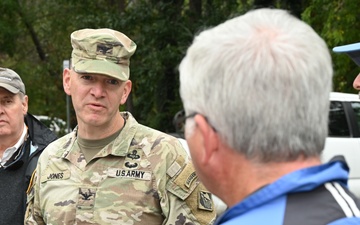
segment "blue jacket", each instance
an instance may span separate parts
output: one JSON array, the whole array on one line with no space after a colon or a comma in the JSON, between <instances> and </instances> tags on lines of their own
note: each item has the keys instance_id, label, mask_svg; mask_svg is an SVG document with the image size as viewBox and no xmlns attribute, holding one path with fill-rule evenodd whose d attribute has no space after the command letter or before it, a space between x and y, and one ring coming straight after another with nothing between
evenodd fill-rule
<instances>
[{"instance_id":1,"label":"blue jacket","mask_svg":"<svg viewBox=\"0 0 360 225\"><path fill-rule=\"evenodd\" d=\"M216 221L215 225L265 225L335 225L360 225L360 200L355 197L347 188L348 168L344 160L338 158L329 162L329 163L300 170L291 173L284 176L275 182L264 187L252 194L236 205L229 209Z\"/></svg>"}]
</instances>

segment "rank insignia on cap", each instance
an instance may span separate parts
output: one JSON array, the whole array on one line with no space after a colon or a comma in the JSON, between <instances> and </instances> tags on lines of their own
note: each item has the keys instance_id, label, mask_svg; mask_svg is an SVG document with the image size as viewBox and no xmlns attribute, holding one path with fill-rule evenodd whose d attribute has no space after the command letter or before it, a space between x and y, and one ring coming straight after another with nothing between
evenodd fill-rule
<instances>
[{"instance_id":1,"label":"rank insignia on cap","mask_svg":"<svg viewBox=\"0 0 360 225\"><path fill-rule=\"evenodd\" d=\"M211 195L211 193L206 191L200 191L198 194L198 208L202 210L213 211L213 203Z\"/></svg>"},{"instance_id":2,"label":"rank insignia on cap","mask_svg":"<svg viewBox=\"0 0 360 225\"><path fill-rule=\"evenodd\" d=\"M99 44L97 46L96 52L97 54L106 55L112 55L113 53L113 47L109 45Z\"/></svg>"}]
</instances>

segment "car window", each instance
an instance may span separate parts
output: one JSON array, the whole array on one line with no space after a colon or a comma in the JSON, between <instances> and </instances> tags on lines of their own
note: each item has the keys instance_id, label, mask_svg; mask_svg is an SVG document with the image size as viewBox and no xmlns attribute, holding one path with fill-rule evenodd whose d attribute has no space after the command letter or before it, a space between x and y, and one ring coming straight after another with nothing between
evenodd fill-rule
<instances>
[{"instance_id":1,"label":"car window","mask_svg":"<svg viewBox=\"0 0 360 225\"><path fill-rule=\"evenodd\" d=\"M332 101L330 102L329 121L329 132L328 136L331 137L349 137L350 133L349 129L344 110L342 103L338 101ZM357 109L358 111L359 122L360 118L360 105L359 104Z\"/></svg>"},{"instance_id":2,"label":"car window","mask_svg":"<svg viewBox=\"0 0 360 225\"><path fill-rule=\"evenodd\" d=\"M351 105L353 109L356 119L358 127L360 128L360 102L352 102Z\"/></svg>"}]
</instances>

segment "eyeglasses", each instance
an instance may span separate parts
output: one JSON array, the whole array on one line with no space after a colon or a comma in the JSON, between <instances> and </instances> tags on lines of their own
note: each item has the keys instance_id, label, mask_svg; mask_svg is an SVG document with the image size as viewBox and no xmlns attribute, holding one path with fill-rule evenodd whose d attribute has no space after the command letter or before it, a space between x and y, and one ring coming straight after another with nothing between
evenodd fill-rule
<instances>
[{"instance_id":1,"label":"eyeglasses","mask_svg":"<svg viewBox=\"0 0 360 225\"><path fill-rule=\"evenodd\" d=\"M195 112L190 114L186 116L185 117L185 121L190 118L196 117L194 116L200 113Z\"/></svg>"},{"instance_id":2,"label":"eyeglasses","mask_svg":"<svg viewBox=\"0 0 360 225\"><path fill-rule=\"evenodd\" d=\"M203 116L204 117L206 121L212 129L216 132L217 132L217 130L209 121L207 117L207 116L201 114L196 112L194 112L190 114L186 116L185 115L185 120L184 120L186 124L186 120L194 117L198 114Z\"/></svg>"}]
</instances>

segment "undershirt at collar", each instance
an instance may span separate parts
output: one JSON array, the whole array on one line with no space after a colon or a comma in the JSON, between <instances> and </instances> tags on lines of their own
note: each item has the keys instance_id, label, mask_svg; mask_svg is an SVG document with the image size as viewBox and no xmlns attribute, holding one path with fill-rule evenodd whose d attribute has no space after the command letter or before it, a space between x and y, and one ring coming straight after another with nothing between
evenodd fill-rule
<instances>
[{"instance_id":1,"label":"undershirt at collar","mask_svg":"<svg viewBox=\"0 0 360 225\"><path fill-rule=\"evenodd\" d=\"M78 145L86 160L86 162L90 162L91 159L102 149L111 142L116 139L116 138L120 133L122 129L121 127L118 131L111 135L105 138L101 139L94 140L81 138L80 136L77 137L77 141Z\"/></svg>"}]
</instances>

